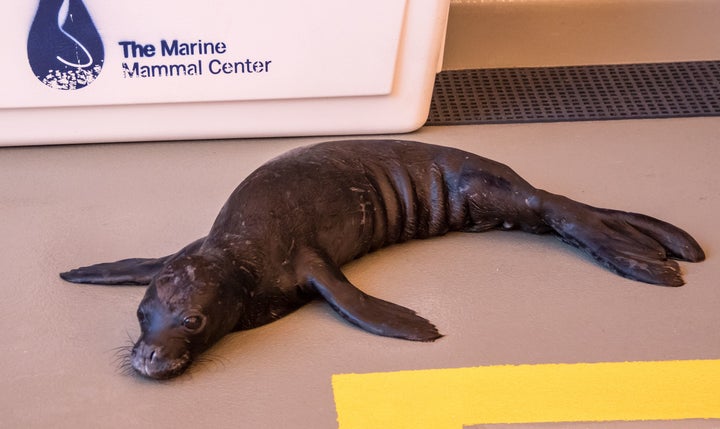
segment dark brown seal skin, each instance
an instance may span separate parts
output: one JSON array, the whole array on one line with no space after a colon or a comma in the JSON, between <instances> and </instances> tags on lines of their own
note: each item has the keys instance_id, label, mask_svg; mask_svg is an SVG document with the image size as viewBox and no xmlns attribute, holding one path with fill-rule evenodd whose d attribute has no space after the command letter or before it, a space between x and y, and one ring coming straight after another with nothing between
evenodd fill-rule
<instances>
[{"instance_id":1,"label":"dark brown seal skin","mask_svg":"<svg viewBox=\"0 0 720 429\"><path fill-rule=\"evenodd\" d=\"M452 148L407 141L363 140L330 142L293 150L261 166L234 190L207 235L174 254L159 259L131 259L79 268L60 275L70 282L101 284L150 284L137 312L142 332L130 355L132 367L144 376L161 379L177 376L200 354L229 332L257 327L282 317L319 296L350 323L375 334L420 341L433 341L441 336L435 326L409 309L365 294L346 279L339 267L350 261L379 248L408 240L442 235L450 231L480 232L496 228L555 234L566 242L589 253L605 267L625 277L658 285L679 286L683 284L678 265L672 258L694 262L704 260L704 252L692 237L675 226L644 215L593 207L535 188L503 164Z\"/></svg>"}]
</instances>

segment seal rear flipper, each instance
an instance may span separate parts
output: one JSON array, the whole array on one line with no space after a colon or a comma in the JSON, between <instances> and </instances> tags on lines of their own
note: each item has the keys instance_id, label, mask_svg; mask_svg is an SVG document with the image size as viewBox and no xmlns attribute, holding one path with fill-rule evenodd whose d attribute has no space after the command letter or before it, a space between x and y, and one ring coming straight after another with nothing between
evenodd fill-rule
<instances>
[{"instance_id":1,"label":"seal rear flipper","mask_svg":"<svg viewBox=\"0 0 720 429\"><path fill-rule=\"evenodd\" d=\"M562 240L585 251L609 269L624 277L648 283L669 286L680 286L684 284L679 265L672 258L693 262L702 261L705 256L701 247L688 233L666 222L641 214L591 207L553 194L551 199L543 204L545 209L545 220L560 236Z\"/></svg>"},{"instance_id":2,"label":"seal rear flipper","mask_svg":"<svg viewBox=\"0 0 720 429\"><path fill-rule=\"evenodd\" d=\"M321 260L302 266L310 269L305 279L329 304L333 309L349 322L369 332L379 335L417 341L434 341L442 336L434 325L426 319L419 316L412 310L369 295L360 290L348 281L339 269L332 263Z\"/></svg>"},{"instance_id":3,"label":"seal rear flipper","mask_svg":"<svg viewBox=\"0 0 720 429\"><path fill-rule=\"evenodd\" d=\"M105 285L149 285L152 279L167 263L175 258L194 252L204 243L205 237L191 243L176 253L159 258L133 258L125 259L114 262L102 263L74 269L66 272L60 273L60 277L65 280L74 283Z\"/></svg>"}]
</instances>

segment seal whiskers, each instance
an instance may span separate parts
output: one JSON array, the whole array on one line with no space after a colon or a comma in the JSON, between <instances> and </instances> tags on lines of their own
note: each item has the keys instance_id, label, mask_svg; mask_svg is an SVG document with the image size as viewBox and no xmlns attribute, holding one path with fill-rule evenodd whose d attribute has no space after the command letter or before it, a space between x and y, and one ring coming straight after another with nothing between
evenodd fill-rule
<instances>
[{"instance_id":1,"label":"seal whiskers","mask_svg":"<svg viewBox=\"0 0 720 429\"><path fill-rule=\"evenodd\" d=\"M134 373L134 369L131 363L131 353L135 342L129 334L127 336L127 342L125 345L114 348L113 351L114 361L117 367L118 371L122 374L126 375L130 375Z\"/></svg>"}]
</instances>

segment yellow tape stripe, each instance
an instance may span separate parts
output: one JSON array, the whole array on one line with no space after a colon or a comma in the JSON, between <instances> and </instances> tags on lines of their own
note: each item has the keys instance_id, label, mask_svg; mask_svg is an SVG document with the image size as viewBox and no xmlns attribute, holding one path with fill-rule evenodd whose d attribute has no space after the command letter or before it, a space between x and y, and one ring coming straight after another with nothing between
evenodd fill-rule
<instances>
[{"instance_id":1,"label":"yellow tape stripe","mask_svg":"<svg viewBox=\"0 0 720 429\"><path fill-rule=\"evenodd\" d=\"M720 418L720 360L673 361L576 364L548 364L406 371L383 373L333 375L332 381L340 429L408 428L417 429L460 429L465 425L551 422L665 420Z\"/></svg>"}]
</instances>

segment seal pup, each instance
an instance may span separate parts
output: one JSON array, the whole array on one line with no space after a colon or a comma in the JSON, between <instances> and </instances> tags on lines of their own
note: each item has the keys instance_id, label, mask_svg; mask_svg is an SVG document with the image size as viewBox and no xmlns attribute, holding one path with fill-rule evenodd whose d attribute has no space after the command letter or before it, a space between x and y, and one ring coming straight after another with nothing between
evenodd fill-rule
<instances>
[{"instance_id":1,"label":"seal pup","mask_svg":"<svg viewBox=\"0 0 720 429\"><path fill-rule=\"evenodd\" d=\"M442 235L450 231L480 232L492 229L518 229L537 234L550 233L590 254L603 266L624 277L658 285L677 286L684 284L676 260L703 261L705 253L691 236L677 227L645 215L593 207L535 188L503 164L458 149L409 141L385 140L353 140L322 143L293 150L268 162L249 175L230 195L206 237L194 241L176 253L157 259L136 258L78 268L59 275L69 282L97 284L150 284L137 310L141 333L130 354L130 363L141 375L160 380L180 375L196 357L231 331L255 328L284 316L319 296L347 321L374 334L419 341L433 341L441 336L435 326L411 310L364 293L347 280L340 268L343 264L382 247L410 240Z\"/></svg>"}]
</instances>

